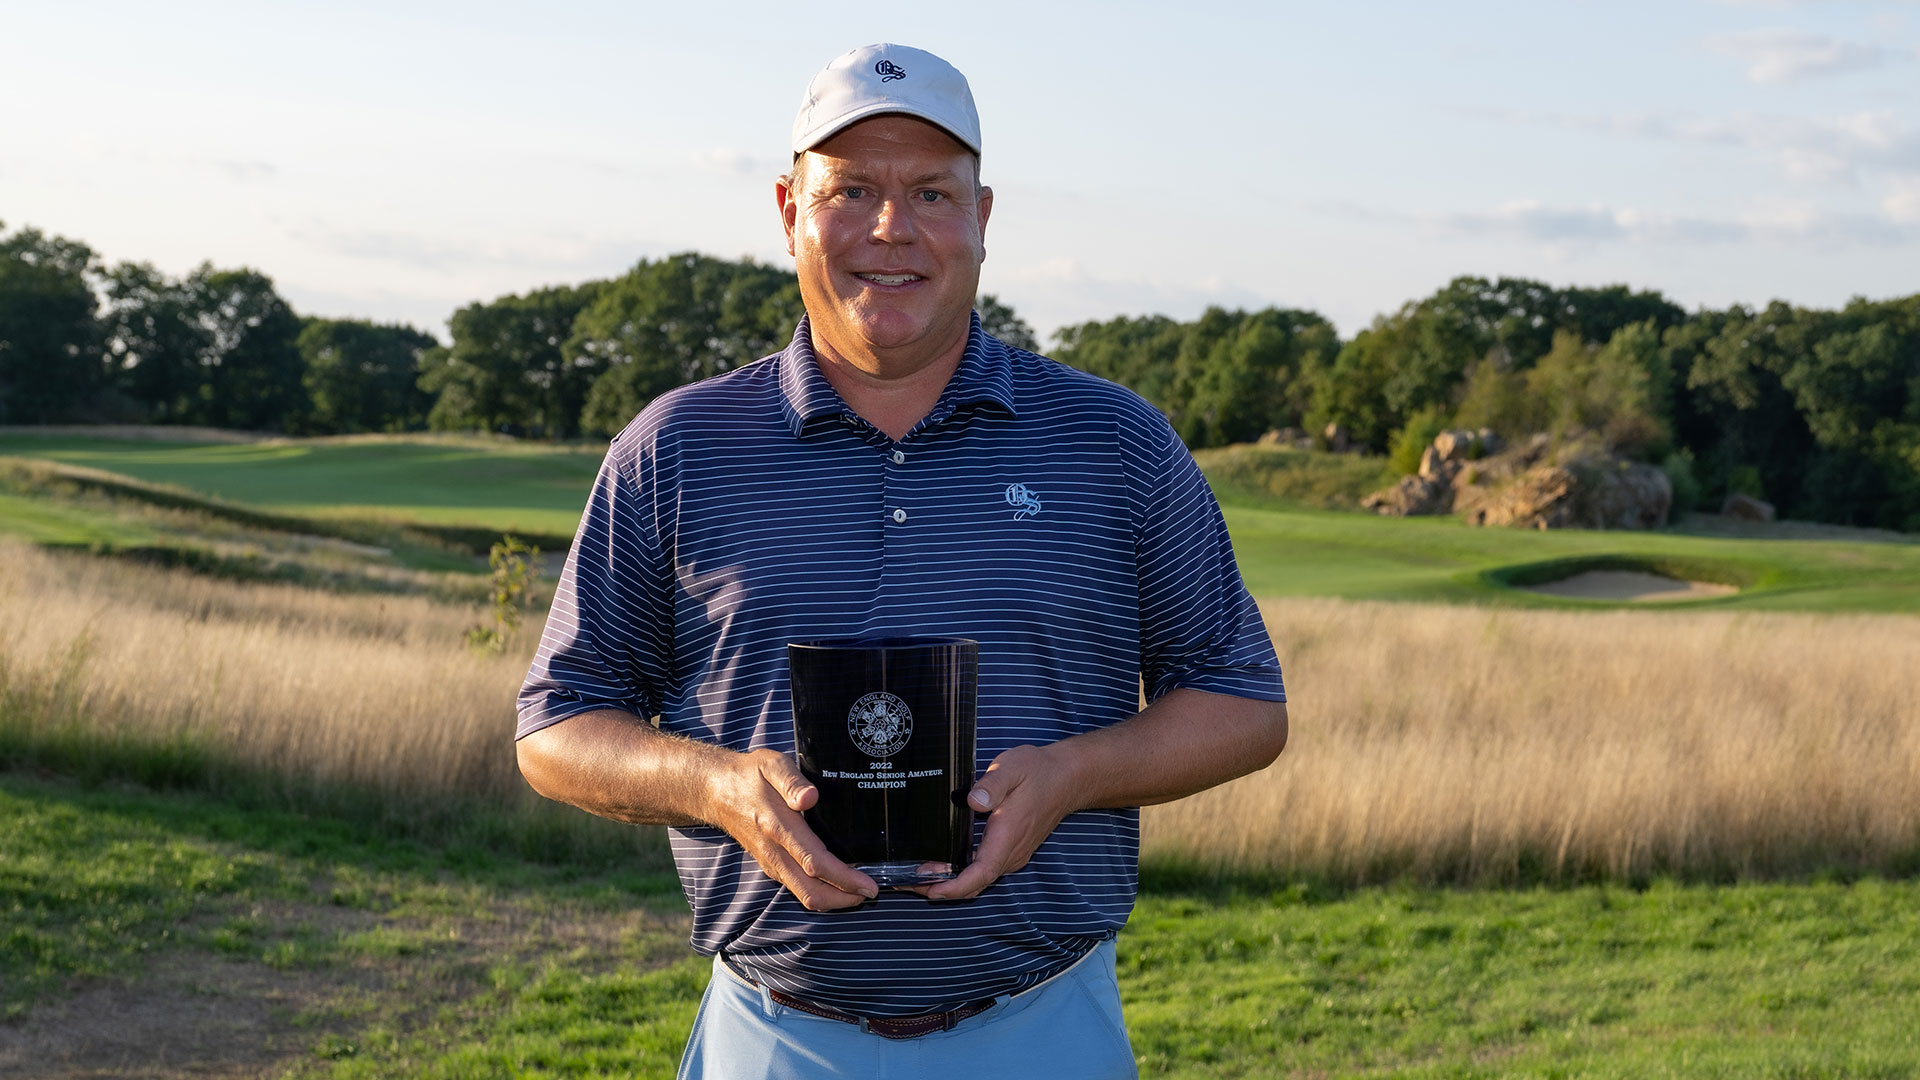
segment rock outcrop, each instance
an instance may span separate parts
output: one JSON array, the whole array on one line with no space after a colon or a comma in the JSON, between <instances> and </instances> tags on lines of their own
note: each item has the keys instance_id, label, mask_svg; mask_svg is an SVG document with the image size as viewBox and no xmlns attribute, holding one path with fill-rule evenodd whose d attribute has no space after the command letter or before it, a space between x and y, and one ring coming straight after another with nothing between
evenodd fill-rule
<instances>
[{"instance_id":1,"label":"rock outcrop","mask_svg":"<svg viewBox=\"0 0 1920 1080\"><path fill-rule=\"evenodd\" d=\"M1720 510L1721 516L1743 521L1762 523L1775 521L1775 509L1771 503L1742 494L1734 493L1727 496Z\"/></svg>"},{"instance_id":2,"label":"rock outcrop","mask_svg":"<svg viewBox=\"0 0 1920 1080\"><path fill-rule=\"evenodd\" d=\"M1473 524L1538 528L1652 529L1665 525L1674 493L1664 471L1586 447L1555 448L1547 435L1537 435L1503 453L1492 432L1449 431L1441 433L1423 453L1418 473L1364 499L1361 506L1392 517L1454 512Z\"/></svg>"},{"instance_id":3,"label":"rock outcrop","mask_svg":"<svg viewBox=\"0 0 1920 1080\"><path fill-rule=\"evenodd\" d=\"M1419 516L1447 513L1451 507L1453 490L1450 484L1417 476L1405 477L1393 486L1363 497L1361 506L1387 516Z\"/></svg>"},{"instance_id":4,"label":"rock outcrop","mask_svg":"<svg viewBox=\"0 0 1920 1080\"><path fill-rule=\"evenodd\" d=\"M1497 487L1477 487L1461 509L1462 516L1472 524L1486 526L1520 526L1539 529L1564 528L1574 524L1573 496L1577 485L1573 472L1556 466L1542 466L1528 470L1512 480Z\"/></svg>"}]
</instances>

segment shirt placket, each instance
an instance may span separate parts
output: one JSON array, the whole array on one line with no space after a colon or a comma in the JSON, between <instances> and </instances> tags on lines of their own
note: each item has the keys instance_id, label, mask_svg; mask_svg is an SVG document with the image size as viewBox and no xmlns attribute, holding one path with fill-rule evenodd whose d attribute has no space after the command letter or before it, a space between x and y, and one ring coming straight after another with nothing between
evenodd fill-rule
<instances>
[{"instance_id":1,"label":"shirt placket","mask_svg":"<svg viewBox=\"0 0 1920 1080\"><path fill-rule=\"evenodd\" d=\"M901 590L912 588L910 580L915 562L916 530L925 527L915 517L923 508L917 506L908 474L913 452L905 440L898 443L888 442L881 450L882 491L884 540L880 592L882 618L888 617Z\"/></svg>"},{"instance_id":2,"label":"shirt placket","mask_svg":"<svg viewBox=\"0 0 1920 1080\"><path fill-rule=\"evenodd\" d=\"M928 549L926 530L939 509L927 501L930 488L914 474L916 456L923 456L930 442L937 439L955 410L950 402L942 401L898 442L887 441L882 448L883 491L885 539L881 573L880 617L890 622L898 605L915 603L926 583L919 581L922 557Z\"/></svg>"}]
</instances>

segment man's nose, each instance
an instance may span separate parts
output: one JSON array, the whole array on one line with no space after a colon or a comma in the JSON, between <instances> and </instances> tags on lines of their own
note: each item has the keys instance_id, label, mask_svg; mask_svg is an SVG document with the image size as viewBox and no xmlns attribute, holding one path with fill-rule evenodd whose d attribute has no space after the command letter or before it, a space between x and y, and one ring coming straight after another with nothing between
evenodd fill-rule
<instances>
[{"instance_id":1,"label":"man's nose","mask_svg":"<svg viewBox=\"0 0 1920 1080\"><path fill-rule=\"evenodd\" d=\"M915 231L911 213L903 197L886 197L879 199L873 223L872 237L876 240L889 243L903 243L912 241Z\"/></svg>"}]
</instances>

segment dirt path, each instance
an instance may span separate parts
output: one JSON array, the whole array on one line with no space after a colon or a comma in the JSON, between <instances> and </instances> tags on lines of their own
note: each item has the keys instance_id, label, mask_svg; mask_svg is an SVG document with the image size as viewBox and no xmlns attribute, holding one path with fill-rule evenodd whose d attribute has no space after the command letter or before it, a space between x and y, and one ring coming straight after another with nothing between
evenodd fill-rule
<instances>
[{"instance_id":1,"label":"dirt path","mask_svg":"<svg viewBox=\"0 0 1920 1080\"><path fill-rule=\"evenodd\" d=\"M503 963L536 966L555 958L586 971L637 963L644 967L664 966L686 956L685 920L636 909L616 913L543 910L528 902L463 915L397 919L370 912L317 903L251 906L246 913L259 929L249 937L257 947L228 954L183 947L165 952L135 978L79 980L67 996L41 1002L21 1018L0 1024L0 1078L7 1080L173 1080L278 1076L298 1061L352 1052L356 1031L373 1022L402 1030L414 1028L437 1012L487 993L490 972ZM393 941L393 949L312 949L312 942ZM302 955L301 942L318 954Z\"/></svg>"}]
</instances>

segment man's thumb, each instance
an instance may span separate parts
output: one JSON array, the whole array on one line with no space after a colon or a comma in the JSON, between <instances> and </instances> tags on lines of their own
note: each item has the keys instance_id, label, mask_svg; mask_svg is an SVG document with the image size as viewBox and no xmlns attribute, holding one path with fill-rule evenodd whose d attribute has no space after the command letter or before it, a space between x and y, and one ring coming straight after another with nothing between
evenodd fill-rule
<instances>
[{"instance_id":1,"label":"man's thumb","mask_svg":"<svg viewBox=\"0 0 1920 1080\"><path fill-rule=\"evenodd\" d=\"M784 802L794 811L803 811L811 806L817 794L817 789L791 761L783 757L769 757L762 765L762 774L766 781L779 792Z\"/></svg>"},{"instance_id":2,"label":"man's thumb","mask_svg":"<svg viewBox=\"0 0 1920 1080\"><path fill-rule=\"evenodd\" d=\"M998 808L1005 796L1007 785L1002 775L990 770L974 784L968 796L968 805L977 812L986 813Z\"/></svg>"}]
</instances>

